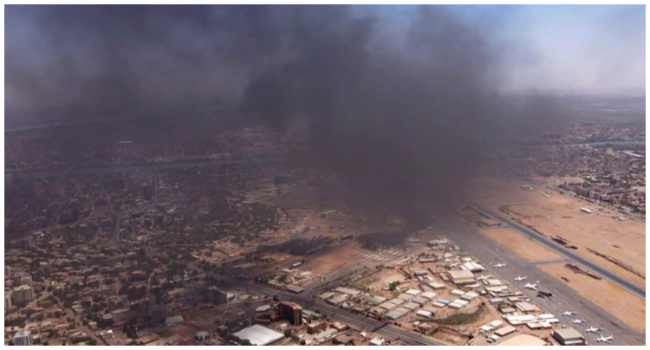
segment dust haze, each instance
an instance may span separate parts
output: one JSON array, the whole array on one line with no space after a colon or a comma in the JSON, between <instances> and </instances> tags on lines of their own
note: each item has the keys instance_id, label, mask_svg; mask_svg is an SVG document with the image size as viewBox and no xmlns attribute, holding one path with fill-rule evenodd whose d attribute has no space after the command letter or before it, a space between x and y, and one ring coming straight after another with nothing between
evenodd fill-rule
<instances>
[{"instance_id":1,"label":"dust haze","mask_svg":"<svg viewBox=\"0 0 650 350\"><path fill-rule=\"evenodd\" d=\"M487 156L506 140L525 143L523 135L543 129L556 118L555 98L526 92L525 96L506 96L499 92L504 70L503 56L526 43L504 43L492 38L489 29L464 22L447 9L437 6L423 6L401 15L409 20L390 25L387 15L372 7L324 6L6 6L6 113L10 115L83 115L88 118L118 116L173 109L202 109L224 102L236 107L241 121L258 121L281 130L303 119L309 124L309 145L314 165L336 172L344 186L343 199L359 207L385 209L414 219L432 207L449 207L465 199L465 185L479 172ZM20 44L26 37L40 45L30 47Z\"/></svg>"}]
</instances>

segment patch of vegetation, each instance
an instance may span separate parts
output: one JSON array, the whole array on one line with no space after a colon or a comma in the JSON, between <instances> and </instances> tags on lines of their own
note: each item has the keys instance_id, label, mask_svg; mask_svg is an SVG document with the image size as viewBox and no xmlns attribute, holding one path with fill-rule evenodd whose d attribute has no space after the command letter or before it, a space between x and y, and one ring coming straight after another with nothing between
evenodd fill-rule
<instances>
[{"instance_id":1,"label":"patch of vegetation","mask_svg":"<svg viewBox=\"0 0 650 350\"><path fill-rule=\"evenodd\" d=\"M373 276L370 276L363 278L356 281L352 283L352 287L361 290L363 290L371 284L376 282L379 281L379 278Z\"/></svg>"},{"instance_id":2,"label":"patch of vegetation","mask_svg":"<svg viewBox=\"0 0 650 350\"><path fill-rule=\"evenodd\" d=\"M394 281L389 284L389 290L391 291L395 291L397 287L400 283L399 281Z\"/></svg>"},{"instance_id":3,"label":"patch of vegetation","mask_svg":"<svg viewBox=\"0 0 650 350\"><path fill-rule=\"evenodd\" d=\"M434 319L433 321L441 325L464 325L473 323L477 321L484 311L484 305L482 304L475 312L471 313L459 313L455 314L443 319Z\"/></svg>"}]
</instances>

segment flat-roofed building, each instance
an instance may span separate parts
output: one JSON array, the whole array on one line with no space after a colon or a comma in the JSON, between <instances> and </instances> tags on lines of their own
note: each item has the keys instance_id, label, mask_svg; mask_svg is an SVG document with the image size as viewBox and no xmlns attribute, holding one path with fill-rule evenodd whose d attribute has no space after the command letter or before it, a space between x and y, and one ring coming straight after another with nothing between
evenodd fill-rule
<instances>
[{"instance_id":1,"label":"flat-roofed building","mask_svg":"<svg viewBox=\"0 0 650 350\"><path fill-rule=\"evenodd\" d=\"M426 304L430 301L429 299L418 296L419 297L415 297L411 302L416 303L420 306L422 306Z\"/></svg>"},{"instance_id":2,"label":"flat-roofed building","mask_svg":"<svg viewBox=\"0 0 650 350\"><path fill-rule=\"evenodd\" d=\"M497 298L493 298L489 299L489 302L494 305L496 305L504 303L506 301L502 298L498 297Z\"/></svg>"},{"instance_id":3,"label":"flat-roofed building","mask_svg":"<svg viewBox=\"0 0 650 350\"><path fill-rule=\"evenodd\" d=\"M437 295L437 293L433 292L425 292L421 294L420 297L425 298L431 300L433 300Z\"/></svg>"},{"instance_id":4,"label":"flat-roofed building","mask_svg":"<svg viewBox=\"0 0 650 350\"><path fill-rule=\"evenodd\" d=\"M34 292L33 287L26 285L22 285L13 289L12 294L12 299L15 304L24 304L29 302L35 299L35 295Z\"/></svg>"},{"instance_id":5,"label":"flat-roofed building","mask_svg":"<svg viewBox=\"0 0 650 350\"><path fill-rule=\"evenodd\" d=\"M388 312L388 310L383 308L377 307L372 307L371 309L370 307L369 314L372 316L379 317L383 315Z\"/></svg>"},{"instance_id":6,"label":"flat-roofed building","mask_svg":"<svg viewBox=\"0 0 650 350\"><path fill-rule=\"evenodd\" d=\"M416 303L412 302L409 302L403 305L404 308L409 310L413 310L419 307L420 307L420 305Z\"/></svg>"},{"instance_id":7,"label":"flat-roofed building","mask_svg":"<svg viewBox=\"0 0 650 350\"><path fill-rule=\"evenodd\" d=\"M539 311L539 308L536 306L530 303L526 302L518 302L517 304L516 302L516 307L520 310L525 313L531 313Z\"/></svg>"},{"instance_id":8,"label":"flat-roofed building","mask_svg":"<svg viewBox=\"0 0 650 350\"><path fill-rule=\"evenodd\" d=\"M366 303L373 306L376 306L386 301L387 299L383 297L379 296L372 296L366 300Z\"/></svg>"},{"instance_id":9,"label":"flat-roofed building","mask_svg":"<svg viewBox=\"0 0 650 350\"><path fill-rule=\"evenodd\" d=\"M405 292L405 293L414 297L419 295L423 292L422 291L415 289L410 289Z\"/></svg>"},{"instance_id":10,"label":"flat-roofed building","mask_svg":"<svg viewBox=\"0 0 650 350\"><path fill-rule=\"evenodd\" d=\"M322 331L317 334L313 338L315 342L321 343L333 338L339 332L335 329L333 328L329 328L327 329Z\"/></svg>"},{"instance_id":11,"label":"flat-roofed building","mask_svg":"<svg viewBox=\"0 0 650 350\"><path fill-rule=\"evenodd\" d=\"M343 303L349 299L349 296L346 294L341 294L330 298L326 301L330 304L337 306Z\"/></svg>"},{"instance_id":12,"label":"flat-roofed building","mask_svg":"<svg viewBox=\"0 0 650 350\"><path fill-rule=\"evenodd\" d=\"M461 299L457 299L448 304L449 307L453 309L460 309L466 306L469 303L466 301Z\"/></svg>"},{"instance_id":13,"label":"flat-roofed building","mask_svg":"<svg viewBox=\"0 0 650 350\"><path fill-rule=\"evenodd\" d=\"M245 328L238 332L233 334L243 340L245 339L249 341L251 344L261 346L268 345L285 337L284 335L263 326L259 325L255 325Z\"/></svg>"},{"instance_id":14,"label":"flat-roofed building","mask_svg":"<svg viewBox=\"0 0 650 350\"><path fill-rule=\"evenodd\" d=\"M404 293L403 293L399 295L398 296L397 298L402 300L405 301L409 301L413 299L414 297L414 296Z\"/></svg>"},{"instance_id":15,"label":"flat-roofed building","mask_svg":"<svg viewBox=\"0 0 650 350\"><path fill-rule=\"evenodd\" d=\"M478 293L473 291L468 291L470 292L465 293L459 297L462 299L470 302L476 299L479 295Z\"/></svg>"},{"instance_id":16,"label":"flat-roofed building","mask_svg":"<svg viewBox=\"0 0 650 350\"><path fill-rule=\"evenodd\" d=\"M316 321L318 322L313 322L307 325L307 333L310 334L314 334L323 330L327 329L327 322L323 321Z\"/></svg>"},{"instance_id":17,"label":"flat-roofed building","mask_svg":"<svg viewBox=\"0 0 650 350\"><path fill-rule=\"evenodd\" d=\"M536 317L533 315L513 315L511 316L505 316L504 318L512 325L519 325L537 321L536 320Z\"/></svg>"},{"instance_id":18,"label":"flat-roofed building","mask_svg":"<svg viewBox=\"0 0 650 350\"><path fill-rule=\"evenodd\" d=\"M558 329L551 331L551 336L555 339L562 345L584 345L586 340L578 331L572 328L568 328L564 329Z\"/></svg>"},{"instance_id":19,"label":"flat-roofed building","mask_svg":"<svg viewBox=\"0 0 650 350\"><path fill-rule=\"evenodd\" d=\"M392 311L388 313L385 315L386 319L393 321L395 321L399 319L404 316L404 314L397 311Z\"/></svg>"},{"instance_id":20,"label":"flat-roofed building","mask_svg":"<svg viewBox=\"0 0 650 350\"><path fill-rule=\"evenodd\" d=\"M429 282L428 285L429 286L433 289L436 290L440 290L445 288L445 285L443 283L437 282Z\"/></svg>"},{"instance_id":21,"label":"flat-roofed building","mask_svg":"<svg viewBox=\"0 0 650 350\"><path fill-rule=\"evenodd\" d=\"M297 294L301 293L305 291L305 289L299 286L294 285L290 285L286 287L287 290L293 293Z\"/></svg>"},{"instance_id":22,"label":"flat-roofed building","mask_svg":"<svg viewBox=\"0 0 650 350\"><path fill-rule=\"evenodd\" d=\"M23 331L19 331L14 335L13 340L14 345L19 346L31 346L32 344L31 337L31 333L28 329Z\"/></svg>"},{"instance_id":23,"label":"flat-roofed building","mask_svg":"<svg viewBox=\"0 0 650 350\"><path fill-rule=\"evenodd\" d=\"M516 331L516 330L514 327L510 326L505 326L495 331L495 334L501 337L505 336Z\"/></svg>"},{"instance_id":24,"label":"flat-roofed building","mask_svg":"<svg viewBox=\"0 0 650 350\"><path fill-rule=\"evenodd\" d=\"M214 305L220 305L225 304L228 302L228 298L227 293L213 286L206 289L205 293L205 298L207 303L210 303Z\"/></svg>"},{"instance_id":25,"label":"flat-roofed building","mask_svg":"<svg viewBox=\"0 0 650 350\"><path fill-rule=\"evenodd\" d=\"M498 344L501 346L542 346L546 345L546 341L534 336L526 334L519 334Z\"/></svg>"},{"instance_id":26,"label":"flat-roofed building","mask_svg":"<svg viewBox=\"0 0 650 350\"><path fill-rule=\"evenodd\" d=\"M447 274L449 278L454 284L459 285L471 284L475 283L475 278L471 271L463 270L458 270L456 271L448 271Z\"/></svg>"},{"instance_id":27,"label":"flat-roofed building","mask_svg":"<svg viewBox=\"0 0 650 350\"><path fill-rule=\"evenodd\" d=\"M467 270L473 273L477 273L485 271L485 268L481 265L477 263L473 262L467 262L463 264L463 267Z\"/></svg>"},{"instance_id":28,"label":"flat-roofed building","mask_svg":"<svg viewBox=\"0 0 650 350\"><path fill-rule=\"evenodd\" d=\"M351 297L356 297L361 294L361 292L350 288L340 287L338 288L336 288L335 291L341 293L349 295Z\"/></svg>"},{"instance_id":29,"label":"flat-roofed building","mask_svg":"<svg viewBox=\"0 0 650 350\"><path fill-rule=\"evenodd\" d=\"M386 302L381 304L380 303L379 308L381 308L386 310L390 310L398 306L393 303L389 302Z\"/></svg>"},{"instance_id":30,"label":"flat-roofed building","mask_svg":"<svg viewBox=\"0 0 650 350\"><path fill-rule=\"evenodd\" d=\"M318 296L319 299L324 299L322 300L328 299L334 295L334 293L332 292L326 292L319 295Z\"/></svg>"}]
</instances>

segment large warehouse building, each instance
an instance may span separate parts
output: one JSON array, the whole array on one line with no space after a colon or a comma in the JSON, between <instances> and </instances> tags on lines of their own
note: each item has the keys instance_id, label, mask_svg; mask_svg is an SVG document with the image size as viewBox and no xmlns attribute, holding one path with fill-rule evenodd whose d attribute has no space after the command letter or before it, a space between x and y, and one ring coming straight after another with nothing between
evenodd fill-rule
<instances>
[{"instance_id":1,"label":"large warehouse building","mask_svg":"<svg viewBox=\"0 0 650 350\"><path fill-rule=\"evenodd\" d=\"M244 339L249 340L252 345L257 345L261 346L270 344L278 340L282 339L284 335L263 326L259 325L253 325L253 326L245 328L238 332L233 334L243 340Z\"/></svg>"},{"instance_id":2,"label":"large warehouse building","mask_svg":"<svg viewBox=\"0 0 650 350\"><path fill-rule=\"evenodd\" d=\"M585 345L585 338L576 330L572 328L568 328L566 329L558 329L551 332L552 337L557 340L560 344L565 345Z\"/></svg>"}]
</instances>

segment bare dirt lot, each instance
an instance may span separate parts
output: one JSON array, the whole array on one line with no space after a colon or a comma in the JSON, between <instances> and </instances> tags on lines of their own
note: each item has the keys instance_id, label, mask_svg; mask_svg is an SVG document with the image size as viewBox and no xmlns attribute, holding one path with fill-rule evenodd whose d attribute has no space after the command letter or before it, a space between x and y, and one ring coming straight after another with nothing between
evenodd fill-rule
<instances>
[{"instance_id":1,"label":"bare dirt lot","mask_svg":"<svg viewBox=\"0 0 650 350\"><path fill-rule=\"evenodd\" d=\"M620 222L613 218L622 215L611 209L602 208L589 215L580 211L581 207L598 208L593 204L565 194L563 195L546 187L545 185L559 180L549 178L530 181L517 180L483 179L474 183L472 187L473 199L476 203L490 210L503 215L528 227L549 239L555 238L556 242L563 241L569 246L575 246L575 252L587 259L641 286L645 286L645 222L637 219ZM535 190L525 190L520 187L524 184L531 184Z\"/></svg>"},{"instance_id":2,"label":"bare dirt lot","mask_svg":"<svg viewBox=\"0 0 650 350\"><path fill-rule=\"evenodd\" d=\"M305 265L300 268L317 274L326 275L343 268L357 264L359 262L352 256L359 251L353 247L344 247L330 250L326 253L313 257L308 257L305 264Z\"/></svg>"},{"instance_id":3,"label":"bare dirt lot","mask_svg":"<svg viewBox=\"0 0 650 350\"><path fill-rule=\"evenodd\" d=\"M581 296L595 304L630 327L641 331L645 331L645 301L639 298L611 283L605 280L598 280L583 274L575 273L570 269L566 267L564 263L539 265L538 268L569 287Z\"/></svg>"},{"instance_id":4,"label":"bare dirt lot","mask_svg":"<svg viewBox=\"0 0 650 350\"><path fill-rule=\"evenodd\" d=\"M406 280L406 278L399 271L391 269L385 269L380 272L373 275L376 280L372 283L367 286L370 290L375 291L380 291L384 288L388 287L391 282L397 282L395 281L402 282Z\"/></svg>"},{"instance_id":5,"label":"bare dirt lot","mask_svg":"<svg viewBox=\"0 0 650 350\"><path fill-rule=\"evenodd\" d=\"M540 262L558 260L562 258L562 257L545 247L535 242L513 230L509 229L491 229L482 232L482 233L513 251L528 261L533 262Z\"/></svg>"}]
</instances>

